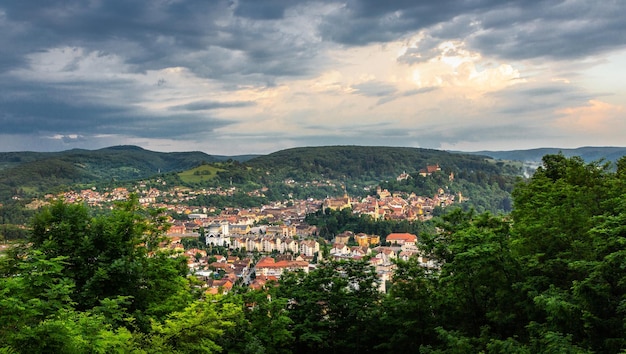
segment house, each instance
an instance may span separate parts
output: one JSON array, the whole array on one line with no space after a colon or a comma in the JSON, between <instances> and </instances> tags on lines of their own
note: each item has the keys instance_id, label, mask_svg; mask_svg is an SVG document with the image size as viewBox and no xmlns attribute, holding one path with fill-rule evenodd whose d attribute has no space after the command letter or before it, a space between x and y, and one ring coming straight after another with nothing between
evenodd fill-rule
<instances>
[{"instance_id":1,"label":"house","mask_svg":"<svg viewBox=\"0 0 626 354\"><path fill-rule=\"evenodd\" d=\"M313 257L316 253L318 253L320 249L319 244L317 241L313 240L304 240L300 242L300 252L304 255L309 257Z\"/></svg>"},{"instance_id":2,"label":"house","mask_svg":"<svg viewBox=\"0 0 626 354\"><path fill-rule=\"evenodd\" d=\"M346 256L350 254L350 248L349 248L343 243L335 242L330 250L330 254L333 255Z\"/></svg>"},{"instance_id":3,"label":"house","mask_svg":"<svg viewBox=\"0 0 626 354\"><path fill-rule=\"evenodd\" d=\"M226 278L218 280L211 279L207 281L208 288L205 293L212 294L225 294L232 290L234 284L231 279Z\"/></svg>"},{"instance_id":4,"label":"house","mask_svg":"<svg viewBox=\"0 0 626 354\"><path fill-rule=\"evenodd\" d=\"M405 245L416 245L417 240L417 236L409 233L392 233L388 235L387 234L386 241L387 243L392 244L396 244L400 246Z\"/></svg>"},{"instance_id":5,"label":"house","mask_svg":"<svg viewBox=\"0 0 626 354\"><path fill-rule=\"evenodd\" d=\"M408 173L407 174L405 170L403 173L399 175L396 179L398 182L401 181L409 179L411 177Z\"/></svg>"},{"instance_id":6,"label":"house","mask_svg":"<svg viewBox=\"0 0 626 354\"><path fill-rule=\"evenodd\" d=\"M440 171L442 170L438 164L435 165L427 165L425 169L421 169L419 172L420 175L424 177L429 176L433 173Z\"/></svg>"},{"instance_id":7,"label":"house","mask_svg":"<svg viewBox=\"0 0 626 354\"><path fill-rule=\"evenodd\" d=\"M291 238L285 238L281 243L280 247L281 253L291 252L295 254L296 253L300 252L300 248L298 242L295 240Z\"/></svg>"},{"instance_id":8,"label":"house","mask_svg":"<svg viewBox=\"0 0 626 354\"><path fill-rule=\"evenodd\" d=\"M232 236L231 239L230 249L239 249L246 248L246 246L245 239L241 236Z\"/></svg>"},{"instance_id":9,"label":"house","mask_svg":"<svg viewBox=\"0 0 626 354\"><path fill-rule=\"evenodd\" d=\"M393 260L397 258L396 252L391 248L387 247L378 247L376 250L376 254L374 258L376 258L380 259L379 265L386 265L391 264Z\"/></svg>"},{"instance_id":10,"label":"house","mask_svg":"<svg viewBox=\"0 0 626 354\"><path fill-rule=\"evenodd\" d=\"M404 261L408 261L411 257L415 256L419 253L411 251L404 250L400 252L399 257L401 259Z\"/></svg>"},{"instance_id":11,"label":"house","mask_svg":"<svg viewBox=\"0 0 626 354\"><path fill-rule=\"evenodd\" d=\"M351 208L352 206L351 198L345 193L343 197L334 199L328 198L325 199L322 205L322 209L324 210L328 209L335 210L341 210L347 208Z\"/></svg>"},{"instance_id":12,"label":"house","mask_svg":"<svg viewBox=\"0 0 626 354\"><path fill-rule=\"evenodd\" d=\"M350 248L350 253L353 258L358 257L362 258L371 253L371 251L367 246L363 247L358 246L354 246Z\"/></svg>"},{"instance_id":13,"label":"house","mask_svg":"<svg viewBox=\"0 0 626 354\"><path fill-rule=\"evenodd\" d=\"M354 238L358 245L362 247L367 247L379 244L380 242L380 236L374 235L368 235L364 233L360 233L356 235L355 234Z\"/></svg>"},{"instance_id":14,"label":"house","mask_svg":"<svg viewBox=\"0 0 626 354\"><path fill-rule=\"evenodd\" d=\"M249 224L231 224L233 225L229 225L229 230L231 234L242 235L246 235L250 232L251 228Z\"/></svg>"},{"instance_id":15,"label":"house","mask_svg":"<svg viewBox=\"0 0 626 354\"><path fill-rule=\"evenodd\" d=\"M186 233L186 228L184 224L182 223L178 223L171 226L170 227L167 233L169 235L181 235Z\"/></svg>"},{"instance_id":16,"label":"house","mask_svg":"<svg viewBox=\"0 0 626 354\"><path fill-rule=\"evenodd\" d=\"M347 244L350 240L351 237L354 237L354 233L350 231L346 231L346 232L339 234L335 236L335 243L340 243Z\"/></svg>"},{"instance_id":17,"label":"house","mask_svg":"<svg viewBox=\"0 0 626 354\"><path fill-rule=\"evenodd\" d=\"M189 249L184 252L185 256L192 259L206 257L207 255L206 251L194 248L190 248L192 249Z\"/></svg>"},{"instance_id":18,"label":"house","mask_svg":"<svg viewBox=\"0 0 626 354\"><path fill-rule=\"evenodd\" d=\"M271 257L265 257L260 260L255 267L257 277L259 276L270 277L272 276L278 278L286 271L293 271L302 270L308 274L309 268L309 263L305 261L287 261L285 260L277 262Z\"/></svg>"}]
</instances>

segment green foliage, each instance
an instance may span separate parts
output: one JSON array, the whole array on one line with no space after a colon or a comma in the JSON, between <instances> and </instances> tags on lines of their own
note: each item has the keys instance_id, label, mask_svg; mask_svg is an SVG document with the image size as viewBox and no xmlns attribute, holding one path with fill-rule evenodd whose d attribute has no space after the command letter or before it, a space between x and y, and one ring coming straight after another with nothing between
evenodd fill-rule
<instances>
[{"instance_id":1,"label":"green foliage","mask_svg":"<svg viewBox=\"0 0 626 354\"><path fill-rule=\"evenodd\" d=\"M222 352L222 347L218 344L226 331L233 329L242 316L242 308L228 302L220 302L216 299L209 298L205 300L193 302L181 311L173 312L162 322L152 321L152 336L149 343L152 352L157 353L217 353Z\"/></svg>"},{"instance_id":2,"label":"green foliage","mask_svg":"<svg viewBox=\"0 0 626 354\"><path fill-rule=\"evenodd\" d=\"M365 261L331 261L321 265L307 274L303 272L290 273L281 278L281 284L278 290L278 296L289 299L288 314L293 322L294 346L300 352L318 352L322 350L336 350L340 352L360 352L372 347L374 335L372 324L377 317L377 304L382 297L378 289L379 281L373 268Z\"/></svg>"},{"instance_id":3,"label":"green foliage","mask_svg":"<svg viewBox=\"0 0 626 354\"><path fill-rule=\"evenodd\" d=\"M351 231L355 233L364 233L372 235L378 235L382 237L381 242L389 233L396 232L410 233L418 235L423 232L428 231L434 231L433 225L428 222L401 220L374 220L371 216L363 214L360 215L354 214L350 208L345 208L341 210L332 210L334 209L319 210L306 216L305 222L310 225L314 225L318 227L318 235L323 238L330 241L337 235L346 231Z\"/></svg>"},{"instance_id":4,"label":"green foliage","mask_svg":"<svg viewBox=\"0 0 626 354\"><path fill-rule=\"evenodd\" d=\"M368 175L378 180L395 179L402 171L416 172L430 164L439 164L453 170L463 166L469 169L488 169L494 171L499 170L496 165L485 162L484 157L449 153L436 150L394 147L342 146L293 148L258 157L248 161L248 165L254 168L266 171L270 171L281 179L290 178L297 180L312 180L322 176L327 179L342 180L366 179Z\"/></svg>"},{"instance_id":5,"label":"green foliage","mask_svg":"<svg viewBox=\"0 0 626 354\"><path fill-rule=\"evenodd\" d=\"M176 304L186 287L186 264L182 258L173 258L167 253L158 250L158 244L162 241L164 226L162 218L158 213L146 213L138 207L137 198L131 198L129 202L122 203L110 214L93 218L89 216L88 209L82 205L57 202L34 217L32 235L29 239L33 248L50 257L65 256L67 263L63 270L65 276L72 279L76 286L72 298L77 304L77 309L88 309L98 305L99 300L119 296L128 296L132 298L129 310L141 320L146 315L162 315L185 304Z\"/></svg>"},{"instance_id":6,"label":"green foliage","mask_svg":"<svg viewBox=\"0 0 626 354\"><path fill-rule=\"evenodd\" d=\"M114 352L123 353L142 352L133 342L132 334L125 328L114 329L109 325L105 324L104 316L94 315L89 312L78 312L71 310L65 310L50 318L44 320L31 327L25 327L11 339L12 346L23 353L109 353Z\"/></svg>"},{"instance_id":7,"label":"green foliage","mask_svg":"<svg viewBox=\"0 0 626 354\"><path fill-rule=\"evenodd\" d=\"M566 158L561 154L544 156L544 167L540 168L529 182L518 186L513 194L515 198L513 245L516 255L525 266L525 278L518 285L532 302L528 314L533 323L532 340L543 345L566 342L584 351L607 352L621 352L626 344L623 328L626 321L623 304L626 299L626 275L623 265L625 207L623 201L626 194L626 181L620 173L609 173L609 165L586 164L579 158ZM626 159L622 158L618 163L618 171Z\"/></svg>"}]
</instances>

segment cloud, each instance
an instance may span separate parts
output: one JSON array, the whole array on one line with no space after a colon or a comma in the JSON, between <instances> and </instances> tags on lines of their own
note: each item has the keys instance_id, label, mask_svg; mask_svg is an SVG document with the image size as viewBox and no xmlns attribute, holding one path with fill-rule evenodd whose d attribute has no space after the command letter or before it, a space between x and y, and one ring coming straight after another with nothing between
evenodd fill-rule
<instances>
[{"instance_id":1,"label":"cloud","mask_svg":"<svg viewBox=\"0 0 626 354\"><path fill-rule=\"evenodd\" d=\"M269 0L261 2L254 0L238 0L234 13L237 16L251 19L262 20L275 20L283 18L287 7L291 6L298 1L291 0Z\"/></svg>"},{"instance_id":2,"label":"cloud","mask_svg":"<svg viewBox=\"0 0 626 354\"><path fill-rule=\"evenodd\" d=\"M20 143L7 137L44 137L51 148L131 142L172 149L193 146L222 153L251 147L245 152L305 144L350 142L433 147L519 139L530 141L578 135L576 127L592 127L595 119L619 125L618 106L625 94L618 83L603 90L600 79L589 85L590 68L608 68L604 62L608 54L622 53L625 42L624 2L612 1L599 5L583 0L544 1L444 0L438 2L358 0L272 0L260 2L255 0L57 1L36 0L28 2L10 1L0 5L0 47L0 121L3 137L0 150ZM607 77L620 77L623 71L617 59ZM615 108L602 110L597 102L612 104Z\"/></svg>"},{"instance_id":3,"label":"cloud","mask_svg":"<svg viewBox=\"0 0 626 354\"><path fill-rule=\"evenodd\" d=\"M250 107L255 105L255 102L249 101L220 102L210 101L197 101L190 103L179 105L169 107L170 110L179 110L194 111L209 110L229 108L233 108Z\"/></svg>"},{"instance_id":4,"label":"cloud","mask_svg":"<svg viewBox=\"0 0 626 354\"><path fill-rule=\"evenodd\" d=\"M560 117L555 121L555 125L561 130L567 131L579 134L587 134L607 136L611 136L615 138L623 139L623 132L626 131L626 121L625 117L626 109L624 106L614 105L597 100L589 100L587 104L582 106L563 108L556 112Z\"/></svg>"},{"instance_id":5,"label":"cloud","mask_svg":"<svg viewBox=\"0 0 626 354\"><path fill-rule=\"evenodd\" d=\"M396 89L394 86L387 83L374 81L370 81L352 85L351 87L354 91L354 93L364 95L370 97L382 97L391 95L395 93Z\"/></svg>"}]
</instances>

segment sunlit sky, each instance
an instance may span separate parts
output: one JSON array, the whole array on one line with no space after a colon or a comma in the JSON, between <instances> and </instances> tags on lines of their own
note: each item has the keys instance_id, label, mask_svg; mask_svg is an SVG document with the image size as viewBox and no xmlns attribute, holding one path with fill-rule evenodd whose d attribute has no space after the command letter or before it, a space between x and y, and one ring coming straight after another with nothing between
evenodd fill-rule
<instances>
[{"instance_id":1,"label":"sunlit sky","mask_svg":"<svg viewBox=\"0 0 626 354\"><path fill-rule=\"evenodd\" d=\"M84 0L34 1L0 2L0 151L56 151L77 148L93 149L116 145L136 145L155 151L198 151L222 155L268 153L291 147L330 145L403 146L465 151L526 149L542 147L626 146L626 0L601 1L407 0L390 1L372 0L337 1L255 0Z\"/></svg>"}]
</instances>

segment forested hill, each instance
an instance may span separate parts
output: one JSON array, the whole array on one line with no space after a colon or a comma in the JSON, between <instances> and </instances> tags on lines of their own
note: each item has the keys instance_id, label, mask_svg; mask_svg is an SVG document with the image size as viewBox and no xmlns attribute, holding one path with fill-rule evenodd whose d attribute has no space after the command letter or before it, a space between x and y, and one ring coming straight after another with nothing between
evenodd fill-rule
<instances>
[{"instance_id":1,"label":"forested hill","mask_svg":"<svg viewBox=\"0 0 626 354\"><path fill-rule=\"evenodd\" d=\"M484 155L448 152L430 149L401 147L361 146L332 146L292 148L265 155L225 156L209 155L202 152L178 152L166 153L150 151L136 146L116 146L98 150L85 150L77 149L60 152L20 152L0 153L0 203L16 196L26 199L79 184L140 180L172 172L187 171L191 177L169 175L174 183L203 188L234 184L243 192L262 187L270 188L265 194L269 200L305 197L335 195L344 191L356 196L377 185L390 190L429 195L441 187L449 187L451 192L460 192L479 205L478 210L510 210L509 195L516 177L523 173L521 162L495 160ZM418 172L430 165L439 165L442 171L426 181L419 177ZM395 179L405 171L414 178L400 182ZM332 181L321 187L317 184L304 184L311 181ZM455 177L453 185L447 182L450 175ZM302 184L286 185L288 179ZM206 165L200 172L196 167Z\"/></svg>"},{"instance_id":2,"label":"forested hill","mask_svg":"<svg viewBox=\"0 0 626 354\"><path fill-rule=\"evenodd\" d=\"M88 150L76 149L59 152L14 152L0 153L0 199L3 200L21 190L29 194L44 193L60 185L68 185L76 183L91 183L104 180L128 180L146 178L157 174L188 169L207 162L214 162L224 159L199 152L178 152L166 153L150 151L134 146L117 146L96 150Z\"/></svg>"},{"instance_id":3,"label":"forested hill","mask_svg":"<svg viewBox=\"0 0 626 354\"><path fill-rule=\"evenodd\" d=\"M497 151L483 151L471 152L470 154L489 156L496 159L509 160L513 160L525 162L533 162L537 163L541 162L543 156L550 154L556 154L561 153L567 157L577 156L589 163L603 159L610 162L615 162L621 157L626 155L626 147L581 147L574 149L550 148L541 148L525 150Z\"/></svg>"},{"instance_id":4,"label":"forested hill","mask_svg":"<svg viewBox=\"0 0 626 354\"><path fill-rule=\"evenodd\" d=\"M486 162L486 156L451 153L438 150L402 147L358 146L327 146L323 147L307 147L288 149L255 158L248 161L247 165L254 168L263 169L286 178L305 179L312 177L322 176L329 179L346 180L369 180L379 181L385 179L395 179L401 172L415 173L429 165L440 165L444 171L474 170L489 173L517 174L521 171L516 167Z\"/></svg>"}]
</instances>

